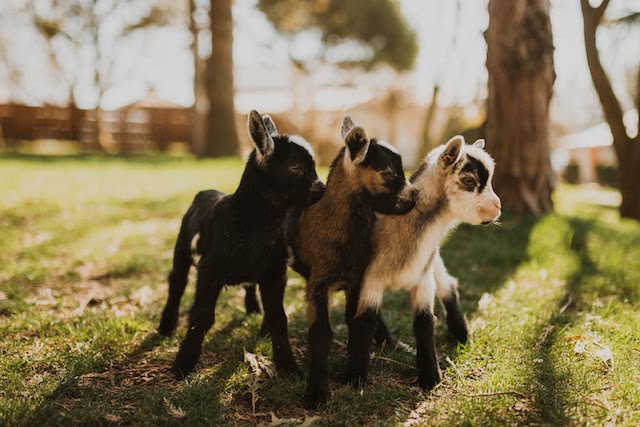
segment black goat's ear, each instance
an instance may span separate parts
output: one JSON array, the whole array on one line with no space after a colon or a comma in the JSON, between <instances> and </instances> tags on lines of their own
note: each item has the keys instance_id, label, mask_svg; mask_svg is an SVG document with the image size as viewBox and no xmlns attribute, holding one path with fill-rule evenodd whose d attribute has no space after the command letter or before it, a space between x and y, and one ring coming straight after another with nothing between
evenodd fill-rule
<instances>
[{"instance_id":1,"label":"black goat's ear","mask_svg":"<svg viewBox=\"0 0 640 427\"><path fill-rule=\"evenodd\" d=\"M275 131L277 136L277 131L273 122L269 116L266 115L269 125L266 125L264 120L257 111L254 110L250 112L248 119L248 131L253 143L257 150L257 157L258 163L263 163L266 158L270 157L274 150L274 143L272 135L269 131L268 127L273 127L272 131Z\"/></svg>"},{"instance_id":2,"label":"black goat's ear","mask_svg":"<svg viewBox=\"0 0 640 427\"><path fill-rule=\"evenodd\" d=\"M266 128L267 132L271 137L275 137L278 136L278 131L274 122L271 117L267 114L261 117Z\"/></svg>"},{"instance_id":3,"label":"black goat's ear","mask_svg":"<svg viewBox=\"0 0 640 427\"><path fill-rule=\"evenodd\" d=\"M464 138L460 135L456 135L448 141L444 150L440 157L439 162L443 167L447 167L457 162L461 154L461 146L465 143Z\"/></svg>"},{"instance_id":4,"label":"black goat's ear","mask_svg":"<svg viewBox=\"0 0 640 427\"><path fill-rule=\"evenodd\" d=\"M363 162L366 156L370 146L370 142L363 128L355 125L349 116L345 116L341 130L341 134L347 149L348 159L354 164L359 164Z\"/></svg>"}]
</instances>

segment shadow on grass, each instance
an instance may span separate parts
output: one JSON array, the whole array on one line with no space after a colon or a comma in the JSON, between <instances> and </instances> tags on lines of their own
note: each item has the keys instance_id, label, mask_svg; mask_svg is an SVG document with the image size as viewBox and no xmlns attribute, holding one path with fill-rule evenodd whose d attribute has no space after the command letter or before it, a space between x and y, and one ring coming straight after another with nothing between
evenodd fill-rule
<instances>
[{"instance_id":1,"label":"shadow on grass","mask_svg":"<svg viewBox=\"0 0 640 427\"><path fill-rule=\"evenodd\" d=\"M530 234L538 219L530 215L519 215L511 213L505 213L501 219L501 225L479 226L463 225L459 227L445 243L442 249L442 254L445 265L451 274L459 279L460 301L464 312L468 315L472 314L477 308L477 303L484 293L494 293L503 286L521 264L529 260L528 250Z\"/></svg>"},{"instance_id":2,"label":"shadow on grass","mask_svg":"<svg viewBox=\"0 0 640 427\"><path fill-rule=\"evenodd\" d=\"M155 332L150 333L136 348L120 360L110 361L96 361L82 355L76 356L67 365L65 376L25 420L25 425L91 425L114 424L149 425L214 425L223 422L225 414L229 411L229 402L225 400L235 380L238 390L238 400L245 400L244 365L242 349L253 352L259 340L256 329L246 327L244 314L235 316L220 329L215 328L208 334L197 370L185 380L177 380L171 370L175 352L166 351L179 345L179 340L161 337ZM234 331L243 331L240 336Z\"/></svg>"},{"instance_id":3,"label":"shadow on grass","mask_svg":"<svg viewBox=\"0 0 640 427\"><path fill-rule=\"evenodd\" d=\"M597 249L590 240L594 239L604 246L619 247L625 244L636 245L640 243L640 238L623 233L595 220L570 217L565 219L570 227L569 251L577 261L576 268L567 280L565 294L558 302L557 308L547 323L538 329L538 341L534 344L531 354L532 359L542 361L535 365L533 381L527 386L533 390L533 398L540 412L528 419L525 424L546 423L553 425L566 425L571 421L567 410L573 404L570 387L572 377L571 368L557 358L553 351L562 332L576 322L578 316L598 298L612 296L634 303L638 301L638 288L634 281L613 278ZM613 246L606 242L617 242Z\"/></svg>"},{"instance_id":4,"label":"shadow on grass","mask_svg":"<svg viewBox=\"0 0 640 427\"><path fill-rule=\"evenodd\" d=\"M566 372L558 372L559 368L562 364L558 361L552 351L557 337L561 332L574 322L576 313L575 307L578 302L583 299L583 280L598 273L596 265L589 255L586 243L587 236L594 225L594 220L581 220L569 217L568 222L570 226L570 240L569 249L577 258L577 267L573 273L568 279L566 286L566 293L563 298L558 301L558 306L546 324L541 324L533 338L538 340L532 343L531 360L538 360L533 369L533 375L525 388L532 389L536 410L530 413L524 424L538 423L542 422L554 425L566 425L570 419L567 413L567 398L569 391L570 375Z\"/></svg>"},{"instance_id":5,"label":"shadow on grass","mask_svg":"<svg viewBox=\"0 0 640 427\"><path fill-rule=\"evenodd\" d=\"M640 301L640 288L637 284L638 259L626 264L625 259L631 258L627 251L640 249L640 233L626 233L621 230L610 227L605 223L600 223L593 220L574 218L570 218L569 221L573 231L571 242L571 249L579 259L580 266L568 281L567 287L573 299L574 303L569 309L591 303L596 298L610 296L615 296L622 300L626 300L633 304Z\"/></svg>"}]
</instances>

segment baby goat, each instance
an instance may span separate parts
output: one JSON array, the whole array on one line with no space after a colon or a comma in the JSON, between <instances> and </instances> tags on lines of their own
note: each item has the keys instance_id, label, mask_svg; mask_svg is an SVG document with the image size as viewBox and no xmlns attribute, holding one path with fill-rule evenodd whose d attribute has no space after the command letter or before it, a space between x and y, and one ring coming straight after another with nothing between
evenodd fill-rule
<instances>
[{"instance_id":1,"label":"baby goat","mask_svg":"<svg viewBox=\"0 0 640 427\"><path fill-rule=\"evenodd\" d=\"M279 135L271 118L252 111L248 119L248 131L255 147L249 157L239 185L235 193L230 196L215 190L201 191L196 197L184 217L175 247L172 270L169 275L169 295L158 330L161 335L171 335L176 328L180 301L187 283L189 270L193 262L197 270L196 292L190 314L188 331L176 357L173 368L177 376L184 376L194 368L199 358L204 337L215 321L214 311L218 295L224 286L256 281L260 288L268 330L271 334L276 368L281 371L294 372L298 370L290 347L287 330L287 320L282 304L285 286L288 248L285 238L285 225L287 210L294 206L305 207L311 198L321 195L325 187L316 174L312 150L305 140L296 136Z\"/></svg>"},{"instance_id":2,"label":"baby goat","mask_svg":"<svg viewBox=\"0 0 640 427\"><path fill-rule=\"evenodd\" d=\"M332 335L328 314L330 290L345 290L347 298L346 307L346 319L349 329L349 349L366 345L361 331L369 329L368 322L377 322L376 313L371 311L372 317L355 317L362 277L369 262L372 249L372 232L377 219L377 213L394 214L405 214L415 206L416 191L405 177L400 156L395 149L380 141L367 138L363 128L355 126L348 116L344 120L341 131L345 145L332 163L325 193L318 202L304 210L300 216L295 215L289 229L294 260L292 267L307 279L306 294L308 309L310 364L305 399L308 407L315 407L328 400L328 358ZM347 382L359 371L358 361L349 359L347 370Z\"/></svg>"},{"instance_id":3,"label":"baby goat","mask_svg":"<svg viewBox=\"0 0 640 427\"><path fill-rule=\"evenodd\" d=\"M496 221L501 213L501 202L491 186L495 162L484 150L484 140L478 140L472 145L466 145L462 136L456 136L446 144L432 150L410 179L419 192L415 208L405 216L383 216L375 227L373 255L362 282L356 318L371 318L380 308L385 288L409 290L414 317L413 329L416 337L417 353L418 383L422 388L431 389L441 380L434 344L434 298L436 294L444 305L448 329L457 341L466 342L468 334L467 326L458 302L457 279L448 274L439 253L439 247L443 238L461 222L473 224L486 224ZM362 361L369 359L368 344L352 348L358 354L348 357ZM362 382L366 381L366 371L361 369ZM371 330L365 336L371 336Z\"/></svg>"}]
</instances>

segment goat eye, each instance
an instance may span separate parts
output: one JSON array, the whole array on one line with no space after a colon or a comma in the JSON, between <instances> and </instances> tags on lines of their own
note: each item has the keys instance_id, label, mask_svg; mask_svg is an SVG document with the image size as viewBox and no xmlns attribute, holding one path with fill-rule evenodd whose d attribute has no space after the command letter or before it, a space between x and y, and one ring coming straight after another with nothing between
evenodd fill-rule
<instances>
[{"instance_id":1,"label":"goat eye","mask_svg":"<svg viewBox=\"0 0 640 427\"><path fill-rule=\"evenodd\" d=\"M467 177L462 178L462 183L466 186L475 186L476 180L475 182L475 178L467 176Z\"/></svg>"},{"instance_id":2,"label":"goat eye","mask_svg":"<svg viewBox=\"0 0 640 427\"><path fill-rule=\"evenodd\" d=\"M293 165L289 167L289 171L295 174L303 174L304 170L302 166L298 165Z\"/></svg>"},{"instance_id":3,"label":"goat eye","mask_svg":"<svg viewBox=\"0 0 640 427\"><path fill-rule=\"evenodd\" d=\"M386 177L390 177L394 175L393 171L391 169L387 168L387 169L379 171L380 174Z\"/></svg>"}]
</instances>

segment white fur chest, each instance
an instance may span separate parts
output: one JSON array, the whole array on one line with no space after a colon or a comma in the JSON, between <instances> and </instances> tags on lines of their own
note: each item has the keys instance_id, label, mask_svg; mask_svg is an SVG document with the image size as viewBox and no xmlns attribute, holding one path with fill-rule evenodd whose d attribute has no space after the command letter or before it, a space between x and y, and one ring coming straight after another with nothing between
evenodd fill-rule
<instances>
[{"instance_id":1,"label":"white fur chest","mask_svg":"<svg viewBox=\"0 0 640 427\"><path fill-rule=\"evenodd\" d=\"M410 289L419 284L422 278L430 267L429 265L433 260L435 251L438 249L442 236L440 232L443 229L432 223L422 235L418 241L416 250L409 258L402 268L395 274L390 282L389 287L394 290L403 289Z\"/></svg>"}]
</instances>

